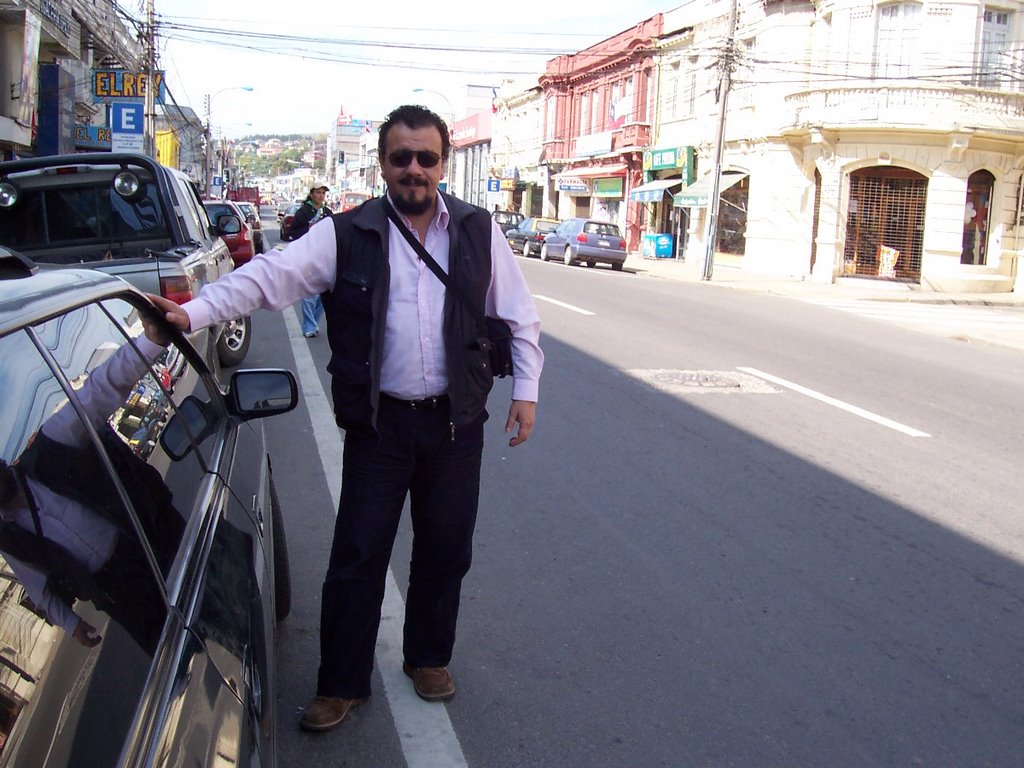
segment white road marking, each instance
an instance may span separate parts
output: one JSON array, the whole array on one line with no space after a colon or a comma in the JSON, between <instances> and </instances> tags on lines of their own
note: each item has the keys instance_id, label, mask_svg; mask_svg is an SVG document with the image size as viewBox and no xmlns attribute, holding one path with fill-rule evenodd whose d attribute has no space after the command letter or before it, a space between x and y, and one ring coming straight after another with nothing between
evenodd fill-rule
<instances>
[{"instance_id":1,"label":"white road marking","mask_svg":"<svg viewBox=\"0 0 1024 768\"><path fill-rule=\"evenodd\" d=\"M552 298L537 294L532 295L536 299L541 300L586 316L594 316L595 313L581 308Z\"/></svg>"},{"instance_id":2,"label":"white road marking","mask_svg":"<svg viewBox=\"0 0 1024 768\"><path fill-rule=\"evenodd\" d=\"M377 666L381 675L406 764L410 768L464 768L468 766L444 704L422 702L415 694L411 682L402 671L402 629L404 618L404 602L393 574L389 568L376 649ZM330 491L335 515L340 497L343 440L341 431L336 427L332 406L322 385L309 348L310 344L327 343L323 336L308 340L303 337L298 319L293 308L282 312L295 358L297 375L308 411L326 482Z\"/></svg>"},{"instance_id":3,"label":"white road marking","mask_svg":"<svg viewBox=\"0 0 1024 768\"><path fill-rule=\"evenodd\" d=\"M835 407L913 437L932 437L929 434L889 419L794 383L756 369L748 367L738 367L739 370L764 379Z\"/></svg>"}]
</instances>

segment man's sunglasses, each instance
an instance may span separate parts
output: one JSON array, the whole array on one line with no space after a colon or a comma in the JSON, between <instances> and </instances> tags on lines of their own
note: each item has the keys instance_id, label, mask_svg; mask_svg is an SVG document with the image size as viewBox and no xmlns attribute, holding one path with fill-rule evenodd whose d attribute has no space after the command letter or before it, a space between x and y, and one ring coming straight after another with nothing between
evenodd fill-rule
<instances>
[{"instance_id":1,"label":"man's sunglasses","mask_svg":"<svg viewBox=\"0 0 1024 768\"><path fill-rule=\"evenodd\" d=\"M387 157L391 165L403 168L407 167L411 164L414 157L421 168L431 168L437 165L441 161L441 156L434 152L426 150L413 151L411 150L398 150L390 153Z\"/></svg>"}]
</instances>

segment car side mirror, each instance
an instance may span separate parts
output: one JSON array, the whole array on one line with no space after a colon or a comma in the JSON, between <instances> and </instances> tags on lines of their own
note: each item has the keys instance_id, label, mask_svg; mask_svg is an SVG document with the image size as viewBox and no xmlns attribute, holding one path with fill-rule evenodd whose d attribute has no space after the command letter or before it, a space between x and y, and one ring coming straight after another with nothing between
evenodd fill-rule
<instances>
[{"instance_id":1,"label":"car side mirror","mask_svg":"<svg viewBox=\"0 0 1024 768\"><path fill-rule=\"evenodd\" d=\"M159 438L161 447L173 461L179 461L188 455L194 444L208 436L213 425L213 420L208 413L206 405L194 396L190 395L183 400L167 423Z\"/></svg>"},{"instance_id":2,"label":"car side mirror","mask_svg":"<svg viewBox=\"0 0 1024 768\"><path fill-rule=\"evenodd\" d=\"M219 235L227 235L238 234L242 229L242 224L240 219L234 214L222 214L217 217L216 224Z\"/></svg>"},{"instance_id":3,"label":"car side mirror","mask_svg":"<svg viewBox=\"0 0 1024 768\"><path fill-rule=\"evenodd\" d=\"M296 407L298 400L298 387L294 376L290 371L282 369L249 369L237 371L232 375L228 395L228 408L233 415L243 420L265 417L285 413Z\"/></svg>"}]
</instances>

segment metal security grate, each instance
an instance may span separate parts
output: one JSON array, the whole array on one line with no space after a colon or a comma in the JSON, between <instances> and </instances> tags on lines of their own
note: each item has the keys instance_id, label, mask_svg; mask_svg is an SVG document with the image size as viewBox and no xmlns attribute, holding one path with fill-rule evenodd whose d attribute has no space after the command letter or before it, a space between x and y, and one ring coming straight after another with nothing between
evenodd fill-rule
<instances>
[{"instance_id":1,"label":"metal security grate","mask_svg":"<svg viewBox=\"0 0 1024 768\"><path fill-rule=\"evenodd\" d=\"M875 167L851 173L843 273L919 281L923 246L927 179L918 173L903 168Z\"/></svg>"}]
</instances>

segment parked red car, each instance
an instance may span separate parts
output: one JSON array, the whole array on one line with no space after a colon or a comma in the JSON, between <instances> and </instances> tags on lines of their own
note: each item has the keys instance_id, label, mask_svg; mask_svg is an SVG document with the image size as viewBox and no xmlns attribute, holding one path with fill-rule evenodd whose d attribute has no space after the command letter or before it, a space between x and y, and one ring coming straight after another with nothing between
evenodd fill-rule
<instances>
[{"instance_id":1,"label":"parked red car","mask_svg":"<svg viewBox=\"0 0 1024 768\"><path fill-rule=\"evenodd\" d=\"M223 200L208 200L203 202L211 221L216 224L219 216L232 215L237 217L241 223L241 229L237 234L231 233L222 234L222 238L229 250L233 263L237 267L251 260L255 254L252 230L251 226L246 222L246 217L234 202Z\"/></svg>"}]
</instances>

